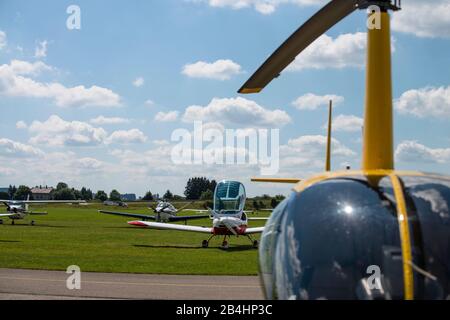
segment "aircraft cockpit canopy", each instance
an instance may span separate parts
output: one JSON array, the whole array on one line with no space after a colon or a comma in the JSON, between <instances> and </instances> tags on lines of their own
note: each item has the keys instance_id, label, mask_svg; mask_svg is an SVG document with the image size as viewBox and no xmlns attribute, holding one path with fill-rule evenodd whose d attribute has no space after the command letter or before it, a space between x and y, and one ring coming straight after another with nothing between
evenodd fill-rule
<instances>
[{"instance_id":1,"label":"aircraft cockpit canopy","mask_svg":"<svg viewBox=\"0 0 450 320\"><path fill-rule=\"evenodd\" d=\"M242 183L235 181L223 181L217 184L214 195L214 211L221 214L235 214L244 210L245 203L246 197L245 189Z\"/></svg>"}]
</instances>

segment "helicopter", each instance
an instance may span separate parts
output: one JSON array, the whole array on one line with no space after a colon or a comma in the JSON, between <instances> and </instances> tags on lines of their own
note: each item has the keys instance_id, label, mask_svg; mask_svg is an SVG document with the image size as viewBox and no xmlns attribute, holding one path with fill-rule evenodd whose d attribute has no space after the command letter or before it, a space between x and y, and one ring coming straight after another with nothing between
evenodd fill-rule
<instances>
[{"instance_id":1,"label":"helicopter","mask_svg":"<svg viewBox=\"0 0 450 320\"><path fill-rule=\"evenodd\" d=\"M294 178L287 179L261 178L253 181L281 183L296 183L290 196L275 208L263 231L259 249L259 263L261 280L266 299L322 299L381 300L450 299L450 176L412 171L397 171L394 166L390 20L389 12L401 10L401 3L397 0L333 0L328 3L294 32L262 65L237 92L244 94L258 93L283 71L298 55L326 31L358 9L366 10L369 19L379 19L380 28L368 28L367 37L366 91L363 136L362 165L360 170L328 171L306 179Z\"/></svg>"}]
</instances>

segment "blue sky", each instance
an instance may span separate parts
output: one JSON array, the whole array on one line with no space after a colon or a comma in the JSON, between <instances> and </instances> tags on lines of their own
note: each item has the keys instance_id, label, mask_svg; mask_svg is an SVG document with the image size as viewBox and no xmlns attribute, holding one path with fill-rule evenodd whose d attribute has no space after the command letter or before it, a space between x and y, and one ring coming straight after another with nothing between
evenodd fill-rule
<instances>
[{"instance_id":1,"label":"blue sky","mask_svg":"<svg viewBox=\"0 0 450 320\"><path fill-rule=\"evenodd\" d=\"M239 101L236 91L273 50L303 22L317 10L324 1L288 0L247 0L57 1L40 1L0 0L0 107L3 111L0 123L0 184L54 185L60 180L76 187L87 186L108 191L113 188L142 195L147 189L161 193L168 189L181 194L188 176L202 174L214 179L233 178L243 180L250 194L288 192L288 187L259 186L249 183L249 177L258 174L258 168L247 166L177 166L170 162L171 134L177 127L192 130L192 117L222 128L268 127L280 129L281 157L280 176L304 177L323 169L323 135L327 112L325 102L330 94L338 101L334 112L336 119L333 167L338 170L347 164L359 168L361 148L360 120L363 114L364 88L365 12L357 12L334 27L299 61L258 95L243 96ZM404 10L393 17L393 77L394 81L396 168L447 173L450 168L450 2L439 0L432 9L418 0L404 2ZM66 8L74 3L81 8L81 30L68 30ZM238 121L230 116L229 110L240 115Z\"/></svg>"}]
</instances>

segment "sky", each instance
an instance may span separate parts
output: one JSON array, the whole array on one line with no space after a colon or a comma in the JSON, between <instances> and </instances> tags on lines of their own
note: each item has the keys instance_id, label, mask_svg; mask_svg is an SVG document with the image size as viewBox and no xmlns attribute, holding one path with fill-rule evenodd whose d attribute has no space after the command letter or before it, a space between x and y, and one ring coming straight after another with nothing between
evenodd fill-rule
<instances>
[{"instance_id":1,"label":"sky","mask_svg":"<svg viewBox=\"0 0 450 320\"><path fill-rule=\"evenodd\" d=\"M323 170L328 99L334 100L332 169L360 168L365 77L366 13L359 10L331 29L300 56L259 95L238 95L237 90L267 57L294 31L324 4L325 0L212 0L50 1L0 0L0 180L0 187L15 184L55 186L61 180L78 189L84 186L109 192L113 187L121 192L142 195L148 190L162 194L168 189L182 195L187 179L192 176L205 176L211 179L236 179L244 182L248 195L289 193L289 186L250 184L250 177L260 175L260 167L250 164L177 164L170 157L177 142L171 140L174 130L184 129L192 133L195 120L217 130L258 128L279 129L280 157L279 172L274 176L304 178ZM426 1L411 0L403 2L403 10L392 14L392 49L396 168L449 174L450 168L450 0L436 0L431 7ZM80 8L80 29L67 28L67 20L72 17L71 4Z\"/></svg>"}]
</instances>

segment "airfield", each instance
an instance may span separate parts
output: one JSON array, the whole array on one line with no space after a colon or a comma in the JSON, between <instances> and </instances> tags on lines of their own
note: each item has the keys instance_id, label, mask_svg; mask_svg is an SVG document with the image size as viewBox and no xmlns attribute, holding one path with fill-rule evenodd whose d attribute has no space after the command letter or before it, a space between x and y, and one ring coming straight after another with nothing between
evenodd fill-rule
<instances>
[{"instance_id":1,"label":"airfield","mask_svg":"<svg viewBox=\"0 0 450 320\"><path fill-rule=\"evenodd\" d=\"M130 226L126 222L134 219L103 214L96 211L105 208L136 213L150 214L146 203L131 204L129 208L106 207L99 203L84 205L53 204L42 206L36 205L31 209L48 211L48 216L35 216L36 225L30 226L31 219L19 220L13 226L7 217L0 226L0 265L2 269L0 280L0 292L8 295L3 298L21 298L21 294L29 293L33 296L46 295L50 297L64 295L58 290L46 290L55 285L50 279L66 279L68 275L64 273L69 265L78 265L83 273L89 274L86 285L90 287L91 294L84 290L86 296L99 298L182 299L197 299L208 298L209 290L217 291L222 284L226 287L248 282L249 296L241 298L261 298L257 273L257 252L246 237L231 237L229 250L220 249L221 237L214 238L208 248L201 248L201 242L207 235L174 231L152 230ZM180 286L181 290L173 290L170 283L183 283L183 275L196 275L201 277L189 279L185 286ZM165 279L161 285L152 285L153 278L148 279L148 274L173 276ZM191 225L210 226L212 222L208 219L187 222ZM246 276L234 282L227 278L222 281L217 280L217 276ZM32 270L60 271L52 275L48 274L43 275ZM250 226L263 226L265 221L252 221ZM161 287L171 289L166 292L174 292L175 296L169 296ZM267 216L267 212L250 215L260 217ZM63 282L59 286L68 294ZM138 286L133 284L140 282L150 284ZM4 272L8 269L30 269ZM141 292L143 288L147 288L147 296ZM245 288L236 290L245 293ZM223 288L223 293L227 292L227 288ZM188 292L189 297L181 293ZM29 287L28 291L20 288ZM109 275L106 273L122 273ZM27 300L31 296L24 296ZM176 291L182 294L177 296ZM11 285L5 285L5 281Z\"/></svg>"}]
</instances>

